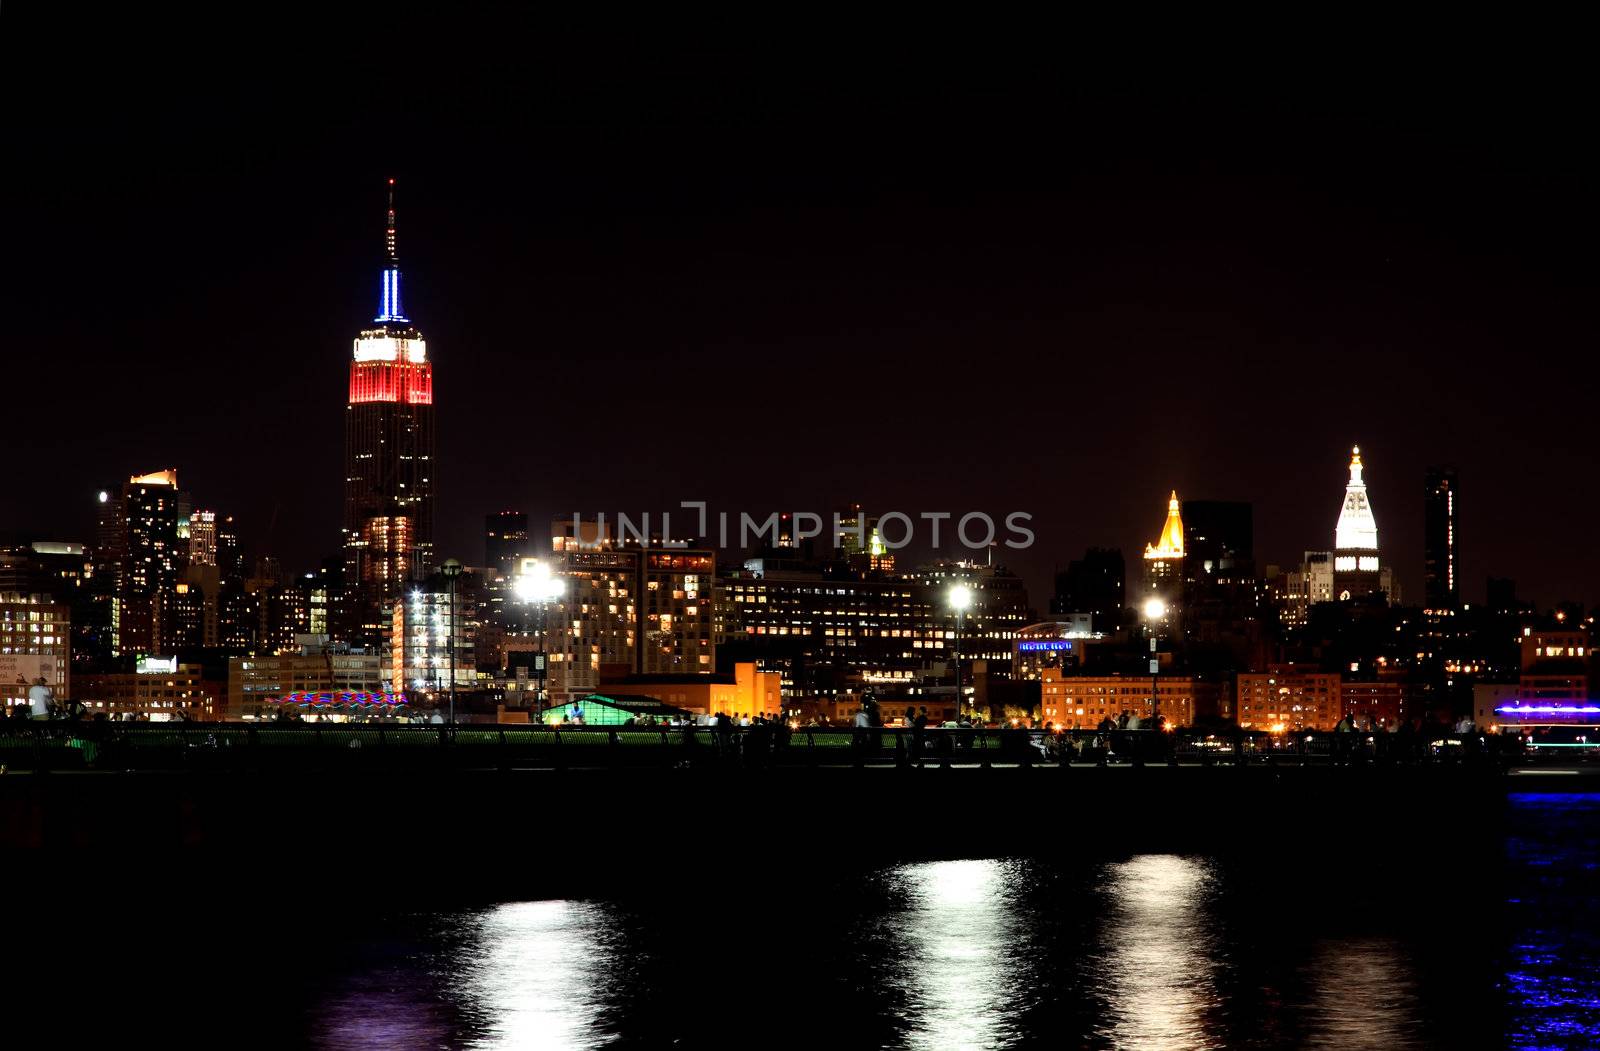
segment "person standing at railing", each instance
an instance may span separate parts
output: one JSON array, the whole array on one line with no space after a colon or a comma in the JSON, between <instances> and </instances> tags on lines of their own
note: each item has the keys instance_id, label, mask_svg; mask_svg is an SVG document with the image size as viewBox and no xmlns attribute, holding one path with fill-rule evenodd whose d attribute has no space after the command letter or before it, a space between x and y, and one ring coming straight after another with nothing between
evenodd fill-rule
<instances>
[{"instance_id":1,"label":"person standing at railing","mask_svg":"<svg viewBox=\"0 0 1600 1051\"><path fill-rule=\"evenodd\" d=\"M40 677L28 688L28 701L31 718L37 720L45 720L50 719L54 705L54 696L53 691L44 677Z\"/></svg>"},{"instance_id":2,"label":"person standing at railing","mask_svg":"<svg viewBox=\"0 0 1600 1051\"><path fill-rule=\"evenodd\" d=\"M1336 761L1342 763L1349 763L1354 747L1354 735L1355 729L1353 721L1349 714L1345 714L1335 726L1334 737L1334 752Z\"/></svg>"}]
</instances>

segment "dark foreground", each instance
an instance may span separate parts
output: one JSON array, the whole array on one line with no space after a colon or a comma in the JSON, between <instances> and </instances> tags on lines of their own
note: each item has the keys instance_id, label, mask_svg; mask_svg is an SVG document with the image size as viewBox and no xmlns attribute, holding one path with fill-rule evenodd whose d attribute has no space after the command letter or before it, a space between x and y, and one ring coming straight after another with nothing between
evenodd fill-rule
<instances>
[{"instance_id":1,"label":"dark foreground","mask_svg":"<svg viewBox=\"0 0 1600 1051\"><path fill-rule=\"evenodd\" d=\"M1451 769L846 769L454 772L350 775L59 774L0 777L12 907L3 949L8 989L32 989L26 1012L68 1046L109 1038L168 1046L507 1047L831 1045L841 1047L1593 1047L1600 1038L1600 801L1583 774L1499 777Z\"/></svg>"}]
</instances>

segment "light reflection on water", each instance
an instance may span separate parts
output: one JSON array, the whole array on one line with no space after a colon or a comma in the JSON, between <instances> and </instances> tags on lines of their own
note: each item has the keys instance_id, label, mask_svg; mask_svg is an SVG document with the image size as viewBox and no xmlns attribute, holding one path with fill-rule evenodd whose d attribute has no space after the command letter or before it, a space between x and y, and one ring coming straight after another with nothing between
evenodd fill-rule
<instances>
[{"instance_id":1,"label":"light reflection on water","mask_svg":"<svg viewBox=\"0 0 1600 1051\"><path fill-rule=\"evenodd\" d=\"M316 1045L341 1051L371 1051L394 1048L549 1048L578 1049L599 1047L613 1039L601 1026L613 999L610 945L613 935L608 911L600 905L569 901L540 901L504 905L448 917L441 930L431 931L420 946L396 945L387 949L401 958L358 976L330 995L320 1012Z\"/></svg>"},{"instance_id":2,"label":"light reflection on water","mask_svg":"<svg viewBox=\"0 0 1600 1051\"><path fill-rule=\"evenodd\" d=\"M1101 1008L1096 1032L1114 1048L1198 1048L1213 1046L1206 1030L1205 1015L1217 1006L1215 945L1209 930L1206 896L1212 877L1206 863L1183 857L1151 854L1106 866L1103 892L1106 911L1098 962Z\"/></svg>"},{"instance_id":3,"label":"light reflection on water","mask_svg":"<svg viewBox=\"0 0 1600 1051\"><path fill-rule=\"evenodd\" d=\"M598 905L567 901L542 901L499 906L482 915L478 923L478 941L461 974L465 1012L476 1021L482 1032L465 1046L475 1048L593 1048L608 1042L611 1037L598 1029L610 996L609 917Z\"/></svg>"},{"instance_id":4,"label":"light reflection on water","mask_svg":"<svg viewBox=\"0 0 1600 1051\"><path fill-rule=\"evenodd\" d=\"M633 1041L703 1045L729 1039L931 1049L999 1048L1029 1044L1138 1049L1237 1047L1384 1048L1495 1046L1554 1049L1600 1045L1600 796L1520 799L1519 832L1506 841L1505 873L1410 861L1384 874L1360 870L1356 883L1319 876L1302 861L1283 867L1157 854L1063 867L1039 861L990 859L928 862L839 877L805 913L628 902L540 901L413 917L394 944L366 941L344 973L331 973L311 1017L312 1041L328 1048L588 1048ZM1431 906L1432 888L1465 879L1473 893Z\"/></svg>"},{"instance_id":5,"label":"light reflection on water","mask_svg":"<svg viewBox=\"0 0 1600 1051\"><path fill-rule=\"evenodd\" d=\"M1010 986L1013 970L1010 958L1017 945L1012 936L1010 894L1015 866L995 860L959 860L901 866L890 872L890 885L904 890L907 908L892 919L890 929L899 942L900 962L885 985L885 992L909 1026L905 1045L912 1048L965 1049L999 1047L1010 1028L1018 991Z\"/></svg>"},{"instance_id":6,"label":"light reflection on water","mask_svg":"<svg viewBox=\"0 0 1600 1051\"><path fill-rule=\"evenodd\" d=\"M1316 1023L1307 1036L1306 1047L1359 1051L1363 1049L1393 1049L1417 1046L1420 1026L1415 1016L1419 995L1413 966L1399 945L1387 938L1368 938L1319 943L1307 969L1311 993L1306 1012Z\"/></svg>"}]
</instances>

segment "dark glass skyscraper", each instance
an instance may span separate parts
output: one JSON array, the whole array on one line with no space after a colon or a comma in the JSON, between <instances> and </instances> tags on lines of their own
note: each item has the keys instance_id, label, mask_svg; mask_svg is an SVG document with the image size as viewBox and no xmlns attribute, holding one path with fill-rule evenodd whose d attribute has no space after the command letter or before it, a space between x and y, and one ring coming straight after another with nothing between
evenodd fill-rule
<instances>
[{"instance_id":1,"label":"dark glass skyscraper","mask_svg":"<svg viewBox=\"0 0 1600 1051\"><path fill-rule=\"evenodd\" d=\"M492 575L509 579L517 574L520 559L530 553L529 547L528 518L526 512L514 511L501 511L487 515L485 521L485 552L486 564Z\"/></svg>"},{"instance_id":2,"label":"dark glass skyscraper","mask_svg":"<svg viewBox=\"0 0 1600 1051\"><path fill-rule=\"evenodd\" d=\"M1056 573L1055 592L1050 604L1050 610L1053 615L1092 614L1094 631L1114 631L1121 619L1125 596L1125 559L1120 549L1089 548L1082 559L1071 561L1065 571Z\"/></svg>"},{"instance_id":3,"label":"dark glass skyscraper","mask_svg":"<svg viewBox=\"0 0 1600 1051\"><path fill-rule=\"evenodd\" d=\"M425 578L433 562L433 509L435 437L431 362L427 361L425 341L402 310L396 240L394 180L390 178L386 230L387 263L381 274L380 307L373 327L362 331L354 342L346 415L344 525L345 585L348 590L346 633L353 643L376 646L387 632L389 610L409 582Z\"/></svg>"},{"instance_id":4,"label":"dark glass skyscraper","mask_svg":"<svg viewBox=\"0 0 1600 1051\"><path fill-rule=\"evenodd\" d=\"M1426 477L1424 531L1424 586L1426 607L1432 609L1456 609L1460 603L1457 497L1458 480L1456 470L1446 465L1427 468Z\"/></svg>"},{"instance_id":5,"label":"dark glass skyscraper","mask_svg":"<svg viewBox=\"0 0 1600 1051\"><path fill-rule=\"evenodd\" d=\"M1249 573L1253 567L1253 507L1247 502L1204 500L1184 500L1181 505L1181 516L1184 524L1185 558L1191 564L1190 575L1204 574L1213 576L1231 571Z\"/></svg>"}]
</instances>

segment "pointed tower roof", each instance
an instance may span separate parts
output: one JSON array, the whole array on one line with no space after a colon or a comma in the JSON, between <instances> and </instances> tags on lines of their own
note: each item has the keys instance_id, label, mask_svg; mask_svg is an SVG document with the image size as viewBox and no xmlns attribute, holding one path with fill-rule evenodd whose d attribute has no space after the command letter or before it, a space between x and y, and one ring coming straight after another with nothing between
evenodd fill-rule
<instances>
[{"instance_id":1,"label":"pointed tower roof","mask_svg":"<svg viewBox=\"0 0 1600 1051\"><path fill-rule=\"evenodd\" d=\"M1169 559L1182 558L1184 553L1184 532L1180 510L1180 502L1174 489L1169 498L1167 517L1158 541L1153 544L1147 544L1144 555L1145 559Z\"/></svg>"},{"instance_id":2,"label":"pointed tower roof","mask_svg":"<svg viewBox=\"0 0 1600 1051\"><path fill-rule=\"evenodd\" d=\"M386 266L382 273L380 297L380 311L373 321L380 323L396 322L410 323L402 308L400 292L400 270L397 257L395 195L395 179L391 177L388 181L388 190L385 234Z\"/></svg>"},{"instance_id":3,"label":"pointed tower roof","mask_svg":"<svg viewBox=\"0 0 1600 1051\"><path fill-rule=\"evenodd\" d=\"M1335 551L1378 551L1378 535L1376 523L1363 478L1363 465L1358 445L1352 449L1347 488L1336 525Z\"/></svg>"}]
</instances>

